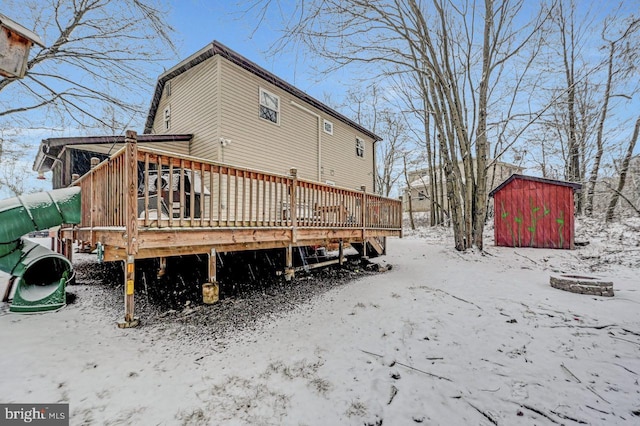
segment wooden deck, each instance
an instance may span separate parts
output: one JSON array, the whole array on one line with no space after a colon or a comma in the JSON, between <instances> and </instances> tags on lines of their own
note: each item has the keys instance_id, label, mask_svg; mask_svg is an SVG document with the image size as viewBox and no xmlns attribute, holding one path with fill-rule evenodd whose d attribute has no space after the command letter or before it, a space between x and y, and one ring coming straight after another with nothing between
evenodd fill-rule
<instances>
[{"instance_id":1,"label":"wooden deck","mask_svg":"<svg viewBox=\"0 0 640 426\"><path fill-rule=\"evenodd\" d=\"M175 256L189 254L207 254L212 257L209 280L215 281L215 251L225 252L279 248L288 249L286 271L292 271L291 247L301 246L352 243L362 243L372 238L401 235L401 201L367 193L365 188L359 191L336 187L298 178L294 168L288 176L247 169L137 146L135 132L127 132L126 146L76 181L82 189L82 222L76 227L63 229L63 237L84 242L92 247L98 247L105 261L124 261L127 265L127 292L133 298L133 264L136 259ZM127 321L133 321L132 308L125 316Z\"/></svg>"}]
</instances>

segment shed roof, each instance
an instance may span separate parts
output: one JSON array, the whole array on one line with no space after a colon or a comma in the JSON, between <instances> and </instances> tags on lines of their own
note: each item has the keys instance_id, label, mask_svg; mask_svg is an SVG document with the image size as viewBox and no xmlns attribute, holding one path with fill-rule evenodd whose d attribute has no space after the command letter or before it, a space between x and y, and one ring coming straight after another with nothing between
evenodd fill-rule
<instances>
[{"instance_id":1,"label":"shed roof","mask_svg":"<svg viewBox=\"0 0 640 426\"><path fill-rule=\"evenodd\" d=\"M42 140L35 158L33 166L33 171L44 172L51 170L60 153L68 146L78 145L107 144L120 144L125 142L125 136L121 135L115 135L111 136L90 136L72 137L50 138ZM192 134L164 134L160 135L137 135L137 141L147 143L176 142L189 142L192 138Z\"/></svg>"},{"instance_id":2,"label":"shed roof","mask_svg":"<svg viewBox=\"0 0 640 426\"><path fill-rule=\"evenodd\" d=\"M566 181L543 178L537 177L518 174L513 174L489 193L489 197L492 197L498 192L511 182L517 179L537 182L546 184L570 187L575 191L581 190L582 186L581 184Z\"/></svg>"},{"instance_id":3,"label":"shed roof","mask_svg":"<svg viewBox=\"0 0 640 426\"><path fill-rule=\"evenodd\" d=\"M144 133L150 133L152 129L154 120L166 82L214 56L219 55L246 70L316 108L330 116L356 129L376 141L383 139L379 136L307 94L234 51L214 39L214 41L159 76L145 125Z\"/></svg>"}]
</instances>

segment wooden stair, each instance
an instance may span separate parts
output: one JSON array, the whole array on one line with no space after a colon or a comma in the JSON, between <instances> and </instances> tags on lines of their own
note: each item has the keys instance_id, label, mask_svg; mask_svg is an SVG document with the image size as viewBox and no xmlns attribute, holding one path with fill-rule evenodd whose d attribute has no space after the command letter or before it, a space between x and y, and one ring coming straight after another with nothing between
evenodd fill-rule
<instances>
[{"instance_id":1,"label":"wooden stair","mask_svg":"<svg viewBox=\"0 0 640 426\"><path fill-rule=\"evenodd\" d=\"M356 249L361 256L366 257L373 258L382 255L386 254L386 242L383 238L371 237L366 239L365 243L351 243L351 246ZM365 245L366 243L366 254L364 251Z\"/></svg>"}]
</instances>

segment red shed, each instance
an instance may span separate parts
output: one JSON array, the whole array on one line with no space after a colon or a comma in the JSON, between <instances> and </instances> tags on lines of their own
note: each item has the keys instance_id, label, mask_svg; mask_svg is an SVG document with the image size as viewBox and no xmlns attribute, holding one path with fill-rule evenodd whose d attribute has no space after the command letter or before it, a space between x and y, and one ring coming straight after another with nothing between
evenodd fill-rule
<instances>
[{"instance_id":1,"label":"red shed","mask_svg":"<svg viewBox=\"0 0 640 426\"><path fill-rule=\"evenodd\" d=\"M574 192L582 189L580 184L563 181L513 174L506 180L492 191L489 196L494 198L495 244L499 246L574 249Z\"/></svg>"}]
</instances>

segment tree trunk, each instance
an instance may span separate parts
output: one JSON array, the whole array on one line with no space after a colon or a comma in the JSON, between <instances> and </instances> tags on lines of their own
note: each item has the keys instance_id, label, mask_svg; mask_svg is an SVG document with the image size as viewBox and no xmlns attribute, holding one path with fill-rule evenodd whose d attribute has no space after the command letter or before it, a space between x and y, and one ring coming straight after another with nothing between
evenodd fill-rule
<instances>
[{"instance_id":1,"label":"tree trunk","mask_svg":"<svg viewBox=\"0 0 640 426\"><path fill-rule=\"evenodd\" d=\"M640 118L638 118L635 125L634 132L629 144L628 149L622 164L618 186L612 195L610 201L606 214L606 222L611 222L613 219L615 209L620 195L624 188L631 158L633 155L633 151L635 147L640 129Z\"/></svg>"},{"instance_id":2,"label":"tree trunk","mask_svg":"<svg viewBox=\"0 0 640 426\"><path fill-rule=\"evenodd\" d=\"M407 195L408 210L411 230L415 230L415 224L413 215L412 196L412 189L410 185L411 183L409 180L407 167L406 154L403 157L403 173L405 178L405 182L408 188Z\"/></svg>"},{"instance_id":3,"label":"tree trunk","mask_svg":"<svg viewBox=\"0 0 640 426\"><path fill-rule=\"evenodd\" d=\"M481 250L483 249L483 233L486 216L487 192L487 154L488 150L487 127L487 108L491 58L490 46L491 44L491 31L493 27L493 0L485 0L485 25L484 34L482 78L480 83L479 90L478 106L479 112L476 140L477 175L475 197L475 212L473 228L473 244Z\"/></svg>"},{"instance_id":4,"label":"tree trunk","mask_svg":"<svg viewBox=\"0 0 640 426\"><path fill-rule=\"evenodd\" d=\"M613 71L613 62L615 47L615 43L610 43L610 48L608 60L608 73L606 86L604 95L603 96L603 105L602 110L598 124L596 144L597 144L597 148L588 182L585 207L585 214L591 217L593 210L593 202L600 164L603 153L603 135L604 123L606 119L608 111L608 107L610 96Z\"/></svg>"},{"instance_id":5,"label":"tree trunk","mask_svg":"<svg viewBox=\"0 0 640 426\"><path fill-rule=\"evenodd\" d=\"M570 30L566 29L567 20L562 15L561 20L561 33L564 68L567 87L567 113L569 121L568 136L568 155L566 167L566 179L572 182L579 182L582 180L580 176L580 151L576 133L577 125L576 113L575 60L575 32L573 18L569 22L571 26ZM576 196L576 212L581 215L582 212L581 196L579 192ZM567 34L570 38L570 43L567 42ZM562 6L560 5L560 13L563 13Z\"/></svg>"},{"instance_id":6,"label":"tree trunk","mask_svg":"<svg viewBox=\"0 0 640 426\"><path fill-rule=\"evenodd\" d=\"M425 139L428 172L429 174L430 209L430 226L434 226L436 223L436 205L437 201L436 198L435 183L433 178L435 170L435 165L432 158L432 143L430 131L430 113L427 108L423 98L423 120Z\"/></svg>"}]
</instances>

